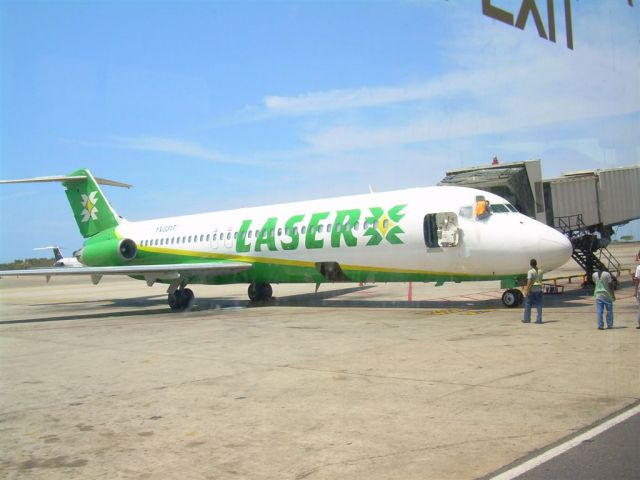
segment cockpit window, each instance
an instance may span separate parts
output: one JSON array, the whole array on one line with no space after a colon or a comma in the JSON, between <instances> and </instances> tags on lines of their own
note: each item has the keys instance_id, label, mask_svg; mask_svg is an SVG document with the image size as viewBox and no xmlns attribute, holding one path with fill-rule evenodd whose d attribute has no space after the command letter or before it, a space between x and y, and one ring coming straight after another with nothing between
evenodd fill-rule
<instances>
[{"instance_id":1,"label":"cockpit window","mask_svg":"<svg viewBox=\"0 0 640 480\"><path fill-rule=\"evenodd\" d=\"M465 218L471 218L473 209L472 206L463 206L465 207L461 207L459 211L459 216Z\"/></svg>"},{"instance_id":2,"label":"cockpit window","mask_svg":"<svg viewBox=\"0 0 640 480\"><path fill-rule=\"evenodd\" d=\"M491 204L490 208L491 208L492 213L507 213L510 211L507 206L508 205L502 204Z\"/></svg>"},{"instance_id":3,"label":"cockpit window","mask_svg":"<svg viewBox=\"0 0 640 480\"><path fill-rule=\"evenodd\" d=\"M509 204L507 204L507 208L511 211L515 213L518 213L518 211L513 205Z\"/></svg>"}]
</instances>

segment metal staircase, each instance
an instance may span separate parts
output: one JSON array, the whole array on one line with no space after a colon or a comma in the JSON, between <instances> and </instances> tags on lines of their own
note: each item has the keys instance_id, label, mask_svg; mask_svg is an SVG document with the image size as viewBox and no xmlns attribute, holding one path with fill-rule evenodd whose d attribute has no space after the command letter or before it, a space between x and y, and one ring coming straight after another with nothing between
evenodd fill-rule
<instances>
[{"instance_id":1,"label":"metal staircase","mask_svg":"<svg viewBox=\"0 0 640 480\"><path fill-rule=\"evenodd\" d=\"M569 238L573 247L572 257L582 268L586 273L585 284L589 285L593 284L592 278L593 272L602 269L608 271L617 278L620 274L621 268L621 264L610 252L594 227L589 227L583 222L583 218L581 214L561 217L554 217L554 226Z\"/></svg>"}]
</instances>

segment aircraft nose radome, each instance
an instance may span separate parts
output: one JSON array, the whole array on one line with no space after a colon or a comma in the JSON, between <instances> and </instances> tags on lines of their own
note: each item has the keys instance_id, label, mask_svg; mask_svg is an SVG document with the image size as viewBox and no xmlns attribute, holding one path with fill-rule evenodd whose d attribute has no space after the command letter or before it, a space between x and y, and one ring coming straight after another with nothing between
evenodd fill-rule
<instances>
[{"instance_id":1,"label":"aircraft nose radome","mask_svg":"<svg viewBox=\"0 0 640 480\"><path fill-rule=\"evenodd\" d=\"M572 254L573 249L571 243L568 238L556 230L549 227L544 234L540 236L540 259L544 270L549 271L561 266L569 260Z\"/></svg>"}]
</instances>

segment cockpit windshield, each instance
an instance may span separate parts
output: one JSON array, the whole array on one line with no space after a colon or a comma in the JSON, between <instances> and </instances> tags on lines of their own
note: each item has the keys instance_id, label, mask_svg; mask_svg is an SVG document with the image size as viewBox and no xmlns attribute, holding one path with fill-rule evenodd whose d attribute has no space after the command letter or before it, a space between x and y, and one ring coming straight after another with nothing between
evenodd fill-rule
<instances>
[{"instance_id":1,"label":"cockpit windshield","mask_svg":"<svg viewBox=\"0 0 640 480\"><path fill-rule=\"evenodd\" d=\"M491 203L489 206L490 212L493 214L500 214L514 212L512 213L517 213L518 211L514 206L508 203L504 204ZM459 216L465 218L473 218L473 206L462 206L459 211Z\"/></svg>"},{"instance_id":2,"label":"cockpit windshield","mask_svg":"<svg viewBox=\"0 0 640 480\"><path fill-rule=\"evenodd\" d=\"M491 208L492 213L507 213L510 211L507 206L506 204L491 204L490 208Z\"/></svg>"}]
</instances>

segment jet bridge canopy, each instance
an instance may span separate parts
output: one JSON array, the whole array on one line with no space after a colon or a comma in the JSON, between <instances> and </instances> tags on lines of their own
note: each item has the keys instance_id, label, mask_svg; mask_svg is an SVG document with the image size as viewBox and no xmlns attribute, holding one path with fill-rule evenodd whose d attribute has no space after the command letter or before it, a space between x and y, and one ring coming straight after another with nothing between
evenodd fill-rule
<instances>
[{"instance_id":1,"label":"jet bridge canopy","mask_svg":"<svg viewBox=\"0 0 640 480\"><path fill-rule=\"evenodd\" d=\"M544 191L546 210L546 223L555 227L559 217L568 217L580 215L584 224L588 227L598 226L603 227L610 227L628 222L640 218L640 165L628 167L602 170L583 171L565 174L560 177L544 181Z\"/></svg>"}]
</instances>

